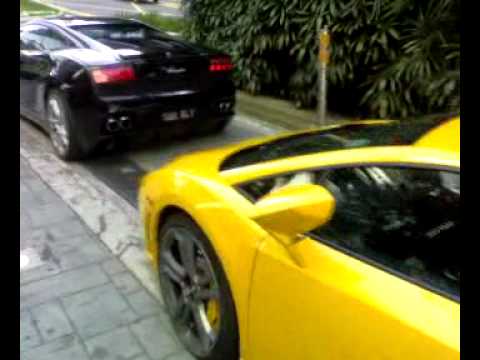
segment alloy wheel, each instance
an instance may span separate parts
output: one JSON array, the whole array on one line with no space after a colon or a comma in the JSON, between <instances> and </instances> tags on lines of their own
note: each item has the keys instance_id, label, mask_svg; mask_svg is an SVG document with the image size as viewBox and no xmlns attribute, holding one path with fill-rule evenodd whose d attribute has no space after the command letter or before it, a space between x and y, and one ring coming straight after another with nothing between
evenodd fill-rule
<instances>
[{"instance_id":1,"label":"alloy wheel","mask_svg":"<svg viewBox=\"0 0 480 360\"><path fill-rule=\"evenodd\" d=\"M168 229L161 240L160 249L160 283L165 303L180 341L195 355L203 357L209 354L217 342L220 325L220 293L217 279L211 263L202 245L191 231L179 226Z\"/></svg>"},{"instance_id":2,"label":"alloy wheel","mask_svg":"<svg viewBox=\"0 0 480 360\"><path fill-rule=\"evenodd\" d=\"M62 110L59 101L54 97L49 99L48 104L48 121L50 128L50 132L53 145L60 154L64 154L69 146L69 135L67 131L67 127L65 117L65 115Z\"/></svg>"}]
</instances>

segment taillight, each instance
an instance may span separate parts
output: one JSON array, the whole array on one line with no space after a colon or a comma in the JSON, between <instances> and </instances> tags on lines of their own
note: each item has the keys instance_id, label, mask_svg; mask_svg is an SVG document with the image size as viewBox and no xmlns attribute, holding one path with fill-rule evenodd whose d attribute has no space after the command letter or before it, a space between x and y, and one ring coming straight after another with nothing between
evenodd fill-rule
<instances>
[{"instance_id":1,"label":"taillight","mask_svg":"<svg viewBox=\"0 0 480 360\"><path fill-rule=\"evenodd\" d=\"M224 72L233 70L234 66L230 58L226 57L221 57L223 58L214 58L210 59L210 63L209 70L211 72Z\"/></svg>"},{"instance_id":2,"label":"taillight","mask_svg":"<svg viewBox=\"0 0 480 360\"><path fill-rule=\"evenodd\" d=\"M91 72L94 83L101 84L119 82L135 80L136 78L134 70L131 66L126 66L122 65L122 66L111 67L101 68L95 69Z\"/></svg>"}]
</instances>

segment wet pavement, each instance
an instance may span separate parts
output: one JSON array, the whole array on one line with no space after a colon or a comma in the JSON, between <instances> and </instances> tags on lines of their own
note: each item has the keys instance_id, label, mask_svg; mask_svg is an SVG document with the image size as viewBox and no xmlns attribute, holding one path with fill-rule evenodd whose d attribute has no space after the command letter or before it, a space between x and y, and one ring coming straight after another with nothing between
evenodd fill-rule
<instances>
[{"instance_id":1,"label":"wet pavement","mask_svg":"<svg viewBox=\"0 0 480 360\"><path fill-rule=\"evenodd\" d=\"M20 156L20 227L21 265L20 288L21 360L160 360L191 359L176 339L162 305L123 264L85 223L77 213L33 171L28 160Z\"/></svg>"}]
</instances>

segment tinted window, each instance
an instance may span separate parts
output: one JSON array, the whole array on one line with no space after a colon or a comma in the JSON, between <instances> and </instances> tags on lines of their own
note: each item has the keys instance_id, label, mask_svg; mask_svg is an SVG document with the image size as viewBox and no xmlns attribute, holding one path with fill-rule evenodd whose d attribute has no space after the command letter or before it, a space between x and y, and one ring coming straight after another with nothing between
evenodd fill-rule
<instances>
[{"instance_id":1,"label":"tinted window","mask_svg":"<svg viewBox=\"0 0 480 360\"><path fill-rule=\"evenodd\" d=\"M460 217L460 177L458 173L443 171L406 168L365 167L334 170L324 176L321 181L332 193L336 200L336 212L329 224L313 232L319 238L406 275L411 278L453 295L459 296L460 275L460 235L459 231Z\"/></svg>"},{"instance_id":2,"label":"tinted window","mask_svg":"<svg viewBox=\"0 0 480 360\"><path fill-rule=\"evenodd\" d=\"M20 31L20 50L44 50L42 43L43 36L48 29L44 27L37 26L33 26Z\"/></svg>"},{"instance_id":3,"label":"tinted window","mask_svg":"<svg viewBox=\"0 0 480 360\"><path fill-rule=\"evenodd\" d=\"M75 44L67 38L61 34L53 30L46 27L40 26L33 26L21 32L20 40L21 44L21 48L26 49L31 49L49 51L53 51L76 47Z\"/></svg>"},{"instance_id":4,"label":"tinted window","mask_svg":"<svg viewBox=\"0 0 480 360\"><path fill-rule=\"evenodd\" d=\"M75 47L74 43L59 33L50 29L49 28L43 39L43 45L46 50L50 51L54 51L66 49Z\"/></svg>"},{"instance_id":5,"label":"tinted window","mask_svg":"<svg viewBox=\"0 0 480 360\"><path fill-rule=\"evenodd\" d=\"M434 117L427 119L420 119L413 121L393 122L373 125L359 124L353 124L330 130L313 132L306 134L295 135L242 150L226 159L221 166L221 170L227 170L248 165L290 157L317 153L327 151L374 146L403 145L409 145L413 143L429 130L440 124L445 118Z\"/></svg>"},{"instance_id":6,"label":"tinted window","mask_svg":"<svg viewBox=\"0 0 480 360\"><path fill-rule=\"evenodd\" d=\"M302 172L253 181L240 187L241 191L253 199L258 199L275 189L294 183L315 183L325 186L334 195L336 202L335 214L328 224L312 232L312 237L346 251L388 269L401 274L414 281L455 297L459 296L460 274L460 235L459 231L460 219L460 175L454 172L426 169L383 167L354 167L323 171Z\"/></svg>"}]
</instances>

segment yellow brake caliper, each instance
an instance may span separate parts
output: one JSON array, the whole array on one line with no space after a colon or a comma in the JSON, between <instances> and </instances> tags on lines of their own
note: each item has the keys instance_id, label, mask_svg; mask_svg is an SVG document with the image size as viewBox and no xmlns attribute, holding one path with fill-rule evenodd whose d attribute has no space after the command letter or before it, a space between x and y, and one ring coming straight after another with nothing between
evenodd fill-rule
<instances>
[{"instance_id":1,"label":"yellow brake caliper","mask_svg":"<svg viewBox=\"0 0 480 360\"><path fill-rule=\"evenodd\" d=\"M218 329L220 322L220 307L219 303L217 299L212 299L208 301L207 306L207 318L209 322L213 329L218 330Z\"/></svg>"}]
</instances>

